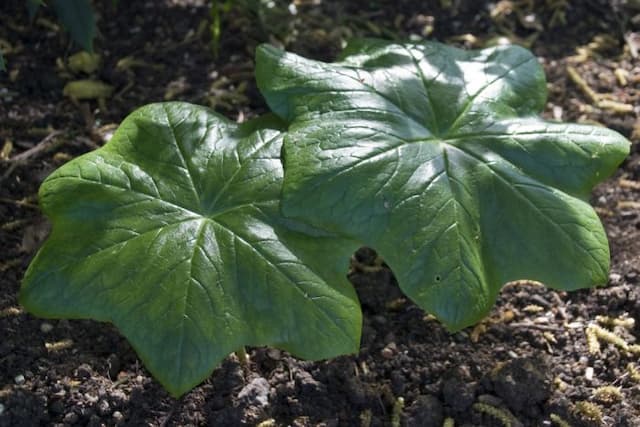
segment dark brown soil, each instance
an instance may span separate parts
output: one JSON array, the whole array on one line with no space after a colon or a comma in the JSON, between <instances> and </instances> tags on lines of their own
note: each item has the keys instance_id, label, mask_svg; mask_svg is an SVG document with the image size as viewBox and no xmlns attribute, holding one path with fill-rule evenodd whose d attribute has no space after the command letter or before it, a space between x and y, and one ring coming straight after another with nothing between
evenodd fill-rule
<instances>
[{"instance_id":1,"label":"dark brown soil","mask_svg":"<svg viewBox=\"0 0 640 427\"><path fill-rule=\"evenodd\" d=\"M590 324L617 333L629 346L636 343L640 333L640 303L640 191L639 119L640 63L636 57L640 35L640 11L624 0L463 2L459 1L295 1L297 15L289 13L286 1L255 11L238 5L223 13L222 32L215 57L211 44L208 3L194 0L95 2L99 18L96 48L104 62L92 76L114 86L117 91L101 105L94 100L75 102L63 96L62 89L68 80L88 77L80 73L74 74L57 66L78 50L55 27L57 20L45 9L29 24L23 1L11 0L0 5L0 37L9 72L0 75L0 241L0 426L45 425L141 425L382 426L387 425L442 426L446 417L455 419L455 426L560 426L559 417L572 426L640 426L640 362L638 354L600 339L600 352L590 352L585 332ZM328 61L335 57L344 38L361 35L400 39L425 37L468 47L480 47L501 36L529 45L544 65L549 79L549 103L544 115L568 121L595 121L619 131L633 141L632 153L616 175L595 190L592 200L604 222L611 241L612 269L607 287L570 293L556 292L528 282L507 285L489 318L474 328L451 334L409 301L404 300L389 271L351 274L365 313L360 354L322 362L306 362L269 348L249 348L250 364L244 369L232 354L207 380L178 401L170 397L147 373L126 341L110 325L88 321L52 321L33 318L18 306L17 296L23 272L49 229L37 207L37 187L52 170L74 157L104 144L112 130L131 110L155 100L178 99L213 106L229 117L240 120L264 111L264 103L254 85L252 60L255 44L268 40L307 56ZM567 75L567 66L573 66L592 89L632 108L630 112L600 107Z\"/></svg>"}]
</instances>

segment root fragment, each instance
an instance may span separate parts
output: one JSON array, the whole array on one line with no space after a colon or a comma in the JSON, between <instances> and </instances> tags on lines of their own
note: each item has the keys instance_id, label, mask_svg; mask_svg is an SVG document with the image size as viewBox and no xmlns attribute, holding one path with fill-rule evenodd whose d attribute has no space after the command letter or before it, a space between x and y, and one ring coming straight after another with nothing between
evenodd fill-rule
<instances>
[{"instance_id":1,"label":"root fragment","mask_svg":"<svg viewBox=\"0 0 640 427\"><path fill-rule=\"evenodd\" d=\"M591 354L597 354L600 350L600 345L599 340L605 341L614 345L625 351L633 353L640 352L640 346L636 345L631 346L622 338L614 333L595 324L591 324L586 328L585 333L586 334L588 347Z\"/></svg>"},{"instance_id":2,"label":"root fragment","mask_svg":"<svg viewBox=\"0 0 640 427\"><path fill-rule=\"evenodd\" d=\"M640 182L633 180L622 178L618 180L618 184L620 187L627 188L633 190L640 190Z\"/></svg>"},{"instance_id":3,"label":"root fragment","mask_svg":"<svg viewBox=\"0 0 640 427\"><path fill-rule=\"evenodd\" d=\"M19 315L23 312L21 308L19 307L9 307L4 309L0 310L0 318Z\"/></svg>"},{"instance_id":4,"label":"root fragment","mask_svg":"<svg viewBox=\"0 0 640 427\"><path fill-rule=\"evenodd\" d=\"M485 413L496 419L502 423L504 427L516 427L520 425L520 424L510 412L504 409L498 408L486 403L478 402L473 404L472 408L479 412Z\"/></svg>"},{"instance_id":5,"label":"root fragment","mask_svg":"<svg viewBox=\"0 0 640 427\"><path fill-rule=\"evenodd\" d=\"M575 68L571 66L567 66L566 70L569 78L594 104L598 102L599 98L598 95L587 83L579 74Z\"/></svg>"},{"instance_id":6,"label":"root fragment","mask_svg":"<svg viewBox=\"0 0 640 427\"><path fill-rule=\"evenodd\" d=\"M550 414L550 419L553 423L559 427L571 427L569 423L563 419L558 415L554 413Z\"/></svg>"},{"instance_id":7,"label":"root fragment","mask_svg":"<svg viewBox=\"0 0 640 427\"><path fill-rule=\"evenodd\" d=\"M593 105L601 109L605 109L613 112L623 114L634 112L634 105L623 103L606 98L611 98L612 94L601 94L592 89L585 80L581 77L576 69L571 66L567 66L567 73L570 79L587 97Z\"/></svg>"},{"instance_id":8,"label":"root fragment","mask_svg":"<svg viewBox=\"0 0 640 427\"><path fill-rule=\"evenodd\" d=\"M585 331L587 342L588 350L590 354L598 354L600 351L600 344L594 330L592 328L588 327Z\"/></svg>"},{"instance_id":9,"label":"root fragment","mask_svg":"<svg viewBox=\"0 0 640 427\"><path fill-rule=\"evenodd\" d=\"M596 316L596 321L601 324L605 326L613 327L618 326L623 327L627 329L633 329L635 325L635 319L630 317L622 316L623 317L613 318L608 316L604 316L598 315L600 316Z\"/></svg>"},{"instance_id":10,"label":"root fragment","mask_svg":"<svg viewBox=\"0 0 640 427\"><path fill-rule=\"evenodd\" d=\"M627 372L630 378L634 381L638 383L640 383L640 371L633 363L629 363L627 366Z\"/></svg>"},{"instance_id":11,"label":"root fragment","mask_svg":"<svg viewBox=\"0 0 640 427\"><path fill-rule=\"evenodd\" d=\"M449 417L445 419L442 427L453 427L455 426L455 422L453 418Z\"/></svg>"},{"instance_id":12,"label":"root fragment","mask_svg":"<svg viewBox=\"0 0 640 427\"><path fill-rule=\"evenodd\" d=\"M404 397L399 397L395 400L393 408L391 419L391 423L392 427L400 427L401 423L401 419L404 407Z\"/></svg>"},{"instance_id":13,"label":"root fragment","mask_svg":"<svg viewBox=\"0 0 640 427\"><path fill-rule=\"evenodd\" d=\"M69 339L65 339L63 340L51 343L45 343L45 345L46 349L50 352L55 352L64 350L69 348L73 346L74 344L73 340Z\"/></svg>"}]
</instances>

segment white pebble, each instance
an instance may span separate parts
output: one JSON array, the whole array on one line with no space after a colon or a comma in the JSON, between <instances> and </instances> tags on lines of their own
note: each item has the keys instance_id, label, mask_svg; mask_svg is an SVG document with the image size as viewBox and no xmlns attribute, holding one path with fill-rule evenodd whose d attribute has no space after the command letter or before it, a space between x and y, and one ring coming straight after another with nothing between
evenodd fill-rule
<instances>
[{"instance_id":1,"label":"white pebble","mask_svg":"<svg viewBox=\"0 0 640 427\"><path fill-rule=\"evenodd\" d=\"M97 402L99 398L98 397L93 395L89 393L85 393L84 396L86 400L93 404Z\"/></svg>"},{"instance_id":2,"label":"white pebble","mask_svg":"<svg viewBox=\"0 0 640 427\"><path fill-rule=\"evenodd\" d=\"M25 383L25 379L24 375L20 374L19 374L14 377L14 381L17 385L21 385Z\"/></svg>"},{"instance_id":3,"label":"white pebble","mask_svg":"<svg viewBox=\"0 0 640 427\"><path fill-rule=\"evenodd\" d=\"M555 105L552 108L553 117L554 119L559 121L562 120L563 116L563 109L561 106Z\"/></svg>"},{"instance_id":4,"label":"white pebble","mask_svg":"<svg viewBox=\"0 0 640 427\"><path fill-rule=\"evenodd\" d=\"M2 415L5 410L5 406L4 405L0 403L0 415Z\"/></svg>"},{"instance_id":5,"label":"white pebble","mask_svg":"<svg viewBox=\"0 0 640 427\"><path fill-rule=\"evenodd\" d=\"M592 367L587 367L585 371L585 378L589 381L591 381L593 378L594 372L594 368Z\"/></svg>"},{"instance_id":6,"label":"white pebble","mask_svg":"<svg viewBox=\"0 0 640 427\"><path fill-rule=\"evenodd\" d=\"M48 333L52 331L54 327L53 326L52 324L45 322L43 322L40 326L40 328L41 332L46 333Z\"/></svg>"},{"instance_id":7,"label":"white pebble","mask_svg":"<svg viewBox=\"0 0 640 427\"><path fill-rule=\"evenodd\" d=\"M617 273L611 273L609 276L609 281L612 285L616 285L620 283L622 279L622 275Z\"/></svg>"}]
</instances>

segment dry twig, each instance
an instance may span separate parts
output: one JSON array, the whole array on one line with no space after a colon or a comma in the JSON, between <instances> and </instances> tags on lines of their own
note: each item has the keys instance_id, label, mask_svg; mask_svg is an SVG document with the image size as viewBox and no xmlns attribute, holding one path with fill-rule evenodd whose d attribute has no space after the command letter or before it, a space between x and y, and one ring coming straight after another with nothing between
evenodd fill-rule
<instances>
[{"instance_id":1,"label":"dry twig","mask_svg":"<svg viewBox=\"0 0 640 427\"><path fill-rule=\"evenodd\" d=\"M51 132L37 144L31 148L8 159L4 162L11 164L9 167L0 178L0 184L11 175L16 168L16 167L25 162L30 158L42 152L45 152L50 150L58 145L53 143L54 139L63 132L59 130L55 130Z\"/></svg>"}]
</instances>

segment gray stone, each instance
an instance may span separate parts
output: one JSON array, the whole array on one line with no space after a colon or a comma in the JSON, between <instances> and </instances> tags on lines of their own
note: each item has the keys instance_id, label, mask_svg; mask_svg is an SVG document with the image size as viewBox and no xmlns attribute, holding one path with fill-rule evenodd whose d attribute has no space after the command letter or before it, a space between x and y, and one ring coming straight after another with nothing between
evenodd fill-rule
<instances>
[{"instance_id":1,"label":"gray stone","mask_svg":"<svg viewBox=\"0 0 640 427\"><path fill-rule=\"evenodd\" d=\"M264 407L268 406L269 400L269 395L270 387L268 381L262 377L257 377L244 387L241 390L238 395L238 398L245 401L247 405L254 406Z\"/></svg>"}]
</instances>

